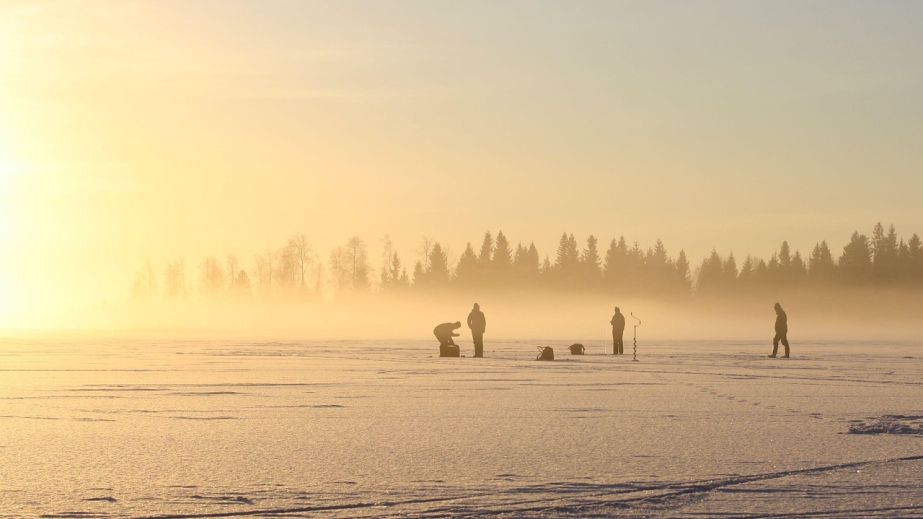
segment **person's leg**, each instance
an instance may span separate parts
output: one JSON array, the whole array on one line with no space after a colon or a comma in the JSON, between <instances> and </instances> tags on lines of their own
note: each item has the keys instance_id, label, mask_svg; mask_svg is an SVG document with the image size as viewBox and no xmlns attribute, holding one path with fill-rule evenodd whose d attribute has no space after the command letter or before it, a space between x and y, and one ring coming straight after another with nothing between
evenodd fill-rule
<instances>
[{"instance_id":1,"label":"person's leg","mask_svg":"<svg viewBox=\"0 0 923 519\"><path fill-rule=\"evenodd\" d=\"M612 333L613 345L613 354L616 355L618 354L618 336L614 328L613 329Z\"/></svg>"},{"instance_id":2,"label":"person's leg","mask_svg":"<svg viewBox=\"0 0 923 519\"><path fill-rule=\"evenodd\" d=\"M771 357L776 357L778 352L778 347L780 340L780 335L776 334L773 339L773 350L770 356Z\"/></svg>"},{"instance_id":3,"label":"person's leg","mask_svg":"<svg viewBox=\"0 0 923 519\"><path fill-rule=\"evenodd\" d=\"M790 350L789 343L787 338L787 334L783 334L781 338L781 342L783 345L785 349L785 353L784 357L789 358L790 356Z\"/></svg>"},{"instance_id":4,"label":"person's leg","mask_svg":"<svg viewBox=\"0 0 923 519\"><path fill-rule=\"evenodd\" d=\"M620 334L617 340L617 348L619 356L624 354L624 345L623 338Z\"/></svg>"},{"instance_id":5,"label":"person's leg","mask_svg":"<svg viewBox=\"0 0 923 519\"><path fill-rule=\"evenodd\" d=\"M473 333L473 339L475 350L475 357L483 357L483 333Z\"/></svg>"}]
</instances>

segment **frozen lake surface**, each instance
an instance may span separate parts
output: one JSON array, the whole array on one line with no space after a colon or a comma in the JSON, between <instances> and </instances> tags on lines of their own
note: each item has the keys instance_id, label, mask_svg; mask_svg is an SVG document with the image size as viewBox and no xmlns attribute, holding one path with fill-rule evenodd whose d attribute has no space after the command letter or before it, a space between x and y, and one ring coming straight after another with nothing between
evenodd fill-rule
<instances>
[{"instance_id":1,"label":"frozen lake surface","mask_svg":"<svg viewBox=\"0 0 923 519\"><path fill-rule=\"evenodd\" d=\"M791 360L767 359L767 342L641 342L640 363L626 356L603 355L606 343L586 341L588 356L571 356L562 342L487 342L485 358L439 359L431 342L48 341L0 340L0 515L10 517L437 516L469 515L704 516L923 517L923 343L794 343ZM537 345L554 345L558 361L547 363L533 361Z\"/></svg>"}]
</instances>

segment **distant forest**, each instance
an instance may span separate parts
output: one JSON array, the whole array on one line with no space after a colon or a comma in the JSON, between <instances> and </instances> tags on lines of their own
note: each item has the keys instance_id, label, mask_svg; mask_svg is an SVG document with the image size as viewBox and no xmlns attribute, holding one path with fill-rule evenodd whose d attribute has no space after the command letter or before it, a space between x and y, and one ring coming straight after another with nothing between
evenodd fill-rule
<instances>
[{"instance_id":1,"label":"distant forest","mask_svg":"<svg viewBox=\"0 0 923 519\"><path fill-rule=\"evenodd\" d=\"M786 242L768 259L747 256L741 261L732 253L724 257L714 250L693 270L683 250L673 258L660 240L645 250L636 242L630 244L622 237L610 241L603 252L597 237L590 235L581 245L573 234L563 233L552 257L541 255L534 243L513 245L503 232L485 234L477 250L469 243L456 260L437 240L423 239L417 251L418 261L408 270L387 235L378 269L371 266L365 241L354 236L331 252L324 263L303 234L293 236L283 247L254 255L251 266L245 268L236 256L207 257L189 272L183 259L169 261L161 270L148 260L136 274L131 293L141 300L157 297L180 298L196 293L212 296L319 298L326 290L351 293L366 292L420 294L442 291L522 291L526 290L579 291L618 295L639 295L665 297L703 297L755 293L763 294L795 289L820 289L834 287L923 287L923 247L917 233L905 241L891 225L887 230L879 222L869 236L855 232L837 255L824 240L816 244L806 258Z\"/></svg>"}]
</instances>

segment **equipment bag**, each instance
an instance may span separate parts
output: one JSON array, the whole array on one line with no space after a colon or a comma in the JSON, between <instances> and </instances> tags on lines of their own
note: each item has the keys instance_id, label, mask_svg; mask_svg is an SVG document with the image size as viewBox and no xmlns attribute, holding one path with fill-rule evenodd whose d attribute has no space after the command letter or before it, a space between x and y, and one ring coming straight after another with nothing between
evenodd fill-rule
<instances>
[{"instance_id":1,"label":"equipment bag","mask_svg":"<svg viewBox=\"0 0 923 519\"><path fill-rule=\"evenodd\" d=\"M584 355L585 351L585 346L579 343L575 343L570 346L570 351L572 355Z\"/></svg>"},{"instance_id":2,"label":"equipment bag","mask_svg":"<svg viewBox=\"0 0 923 519\"><path fill-rule=\"evenodd\" d=\"M538 347L539 353L536 360L549 361L554 361L554 351L552 347L542 347Z\"/></svg>"},{"instance_id":3,"label":"equipment bag","mask_svg":"<svg viewBox=\"0 0 923 519\"><path fill-rule=\"evenodd\" d=\"M440 357L460 357L460 350L459 346L455 345L440 345Z\"/></svg>"}]
</instances>

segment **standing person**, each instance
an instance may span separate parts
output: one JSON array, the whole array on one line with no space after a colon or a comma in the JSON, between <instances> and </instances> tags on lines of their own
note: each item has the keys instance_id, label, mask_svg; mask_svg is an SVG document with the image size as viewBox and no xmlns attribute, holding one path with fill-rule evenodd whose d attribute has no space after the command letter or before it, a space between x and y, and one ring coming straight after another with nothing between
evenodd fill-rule
<instances>
[{"instance_id":1,"label":"standing person","mask_svg":"<svg viewBox=\"0 0 923 519\"><path fill-rule=\"evenodd\" d=\"M790 352L789 343L787 337L788 328L787 323L787 315L779 303L775 303L774 308L777 315L775 323L775 335L773 339L773 350L769 357L774 358L777 356L778 348L780 342L785 346L785 352L783 358L790 358Z\"/></svg>"},{"instance_id":2,"label":"standing person","mask_svg":"<svg viewBox=\"0 0 923 519\"><path fill-rule=\"evenodd\" d=\"M474 357L483 357L483 335L486 329L486 320L484 314L480 310L479 303L474 303L473 308L467 319L467 325L471 330L475 351Z\"/></svg>"},{"instance_id":3,"label":"standing person","mask_svg":"<svg viewBox=\"0 0 923 519\"><path fill-rule=\"evenodd\" d=\"M619 307L616 306L614 310L614 314L610 322L612 326L613 348L613 355L623 355L623 334L625 326L625 318L623 314L621 314Z\"/></svg>"}]
</instances>

